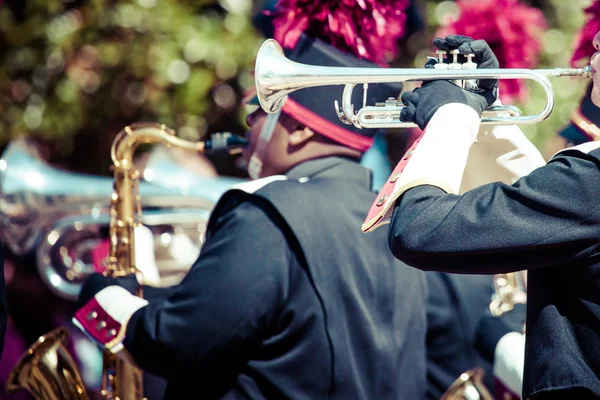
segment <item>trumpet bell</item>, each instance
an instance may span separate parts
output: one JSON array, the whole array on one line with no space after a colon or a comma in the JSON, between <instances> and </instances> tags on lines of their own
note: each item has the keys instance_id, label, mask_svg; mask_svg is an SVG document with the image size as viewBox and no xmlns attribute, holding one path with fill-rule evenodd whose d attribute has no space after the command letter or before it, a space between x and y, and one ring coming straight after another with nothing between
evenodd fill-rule
<instances>
[{"instance_id":1,"label":"trumpet bell","mask_svg":"<svg viewBox=\"0 0 600 400\"><path fill-rule=\"evenodd\" d=\"M8 393L13 393L24 389L30 392L36 399L55 400L87 400L88 396L82 379L75 362L68 352L65 346L70 335L65 328L60 327L39 338L20 359L10 373L5 388Z\"/></svg>"},{"instance_id":2,"label":"trumpet bell","mask_svg":"<svg viewBox=\"0 0 600 400\"><path fill-rule=\"evenodd\" d=\"M277 41L269 39L262 44L257 55L255 66L255 82L258 100L262 109L268 113L274 113L283 106L288 94L294 90L284 90L273 88L282 78L282 71L288 71L293 63L285 58L283 50Z\"/></svg>"},{"instance_id":3,"label":"trumpet bell","mask_svg":"<svg viewBox=\"0 0 600 400\"><path fill-rule=\"evenodd\" d=\"M441 400L493 400L493 397L482 382L485 372L480 368L475 368L463 373L448 389L441 398Z\"/></svg>"}]
</instances>

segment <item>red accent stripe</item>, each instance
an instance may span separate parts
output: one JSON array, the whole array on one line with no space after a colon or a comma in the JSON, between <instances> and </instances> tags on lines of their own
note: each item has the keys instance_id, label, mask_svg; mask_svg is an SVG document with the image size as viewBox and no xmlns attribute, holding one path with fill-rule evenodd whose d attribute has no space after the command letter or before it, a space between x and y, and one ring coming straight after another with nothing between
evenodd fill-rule
<instances>
[{"instance_id":1,"label":"red accent stripe","mask_svg":"<svg viewBox=\"0 0 600 400\"><path fill-rule=\"evenodd\" d=\"M346 146L362 152L366 151L372 146L374 139L369 137L363 136L347 130L333 123L304 107L288 97L283 107L283 112L291 116L299 122L316 131L320 134Z\"/></svg>"},{"instance_id":2,"label":"red accent stripe","mask_svg":"<svg viewBox=\"0 0 600 400\"><path fill-rule=\"evenodd\" d=\"M289 98L285 101L282 111L291 116L299 122L334 141L359 151L365 152L372 146L374 139L352 132L341 127L313 112L309 110L293 100ZM252 88L242 97L245 104L256 96L256 92L255 88Z\"/></svg>"},{"instance_id":3,"label":"red accent stripe","mask_svg":"<svg viewBox=\"0 0 600 400\"><path fill-rule=\"evenodd\" d=\"M384 213L382 212L383 206L388 202L384 202L380 204L378 200L383 196L387 198L391 198L394 192L396 182L407 165L412 155L426 132L423 130L417 139L413 143L412 145L395 167L392 173L380 191L377 197L373 203L362 226L363 232L367 232L380 221L384 217Z\"/></svg>"}]
</instances>

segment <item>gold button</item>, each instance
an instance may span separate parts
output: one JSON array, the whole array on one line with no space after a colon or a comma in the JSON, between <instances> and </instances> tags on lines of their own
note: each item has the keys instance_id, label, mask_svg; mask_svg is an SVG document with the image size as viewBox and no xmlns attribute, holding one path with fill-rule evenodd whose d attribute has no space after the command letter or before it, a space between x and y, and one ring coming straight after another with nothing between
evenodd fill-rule
<instances>
[{"instance_id":1,"label":"gold button","mask_svg":"<svg viewBox=\"0 0 600 400\"><path fill-rule=\"evenodd\" d=\"M407 159L414 153L415 149L413 148L411 149L407 152L403 158L404 158L405 161Z\"/></svg>"},{"instance_id":2,"label":"gold button","mask_svg":"<svg viewBox=\"0 0 600 400\"><path fill-rule=\"evenodd\" d=\"M376 205L379 206L383 205L387 199L389 195L385 194L378 198Z\"/></svg>"},{"instance_id":3,"label":"gold button","mask_svg":"<svg viewBox=\"0 0 600 400\"><path fill-rule=\"evenodd\" d=\"M401 175L401 172L400 172L393 174L390 179L390 183L393 183L397 181Z\"/></svg>"}]
</instances>

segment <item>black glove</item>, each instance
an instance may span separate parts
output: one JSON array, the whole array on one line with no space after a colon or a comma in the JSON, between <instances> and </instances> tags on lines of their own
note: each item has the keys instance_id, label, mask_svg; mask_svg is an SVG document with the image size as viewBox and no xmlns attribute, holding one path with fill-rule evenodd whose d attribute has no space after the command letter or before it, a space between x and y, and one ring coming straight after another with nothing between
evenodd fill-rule
<instances>
[{"instance_id":1,"label":"black glove","mask_svg":"<svg viewBox=\"0 0 600 400\"><path fill-rule=\"evenodd\" d=\"M139 285L134 275L130 275L122 278L116 278L106 277L98 273L94 273L86 280L82 287L77 301L76 308L79 309L85 305L89 301L99 292L109 286L113 286L115 285L123 287L131 293L134 294Z\"/></svg>"},{"instance_id":2,"label":"black glove","mask_svg":"<svg viewBox=\"0 0 600 400\"><path fill-rule=\"evenodd\" d=\"M406 107L401 111L400 120L407 122L414 122L423 130L432 117L439 108L446 104L453 103L465 104L473 108L479 115L496 100L498 83L497 79L479 80L479 89L465 90L446 80L425 81L420 88L402 94L401 98ZM474 40L465 36L449 36L444 39L436 37L433 42L436 47L447 51L458 49L460 54L475 54L474 61L480 69L488 68L499 68L497 59L485 41L481 40ZM430 60L424 68L432 68L438 61ZM458 62L464 62L464 56L462 61L460 57Z\"/></svg>"},{"instance_id":3,"label":"black glove","mask_svg":"<svg viewBox=\"0 0 600 400\"><path fill-rule=\"evenodd\" d=\"M522 332L526 316L526 304L515 304L513 310L505 313L500 317L496 317L488 313L480 319L476 328L474 345L479 354L485 359L493 363L495 350L498 343L503 336L511 332Z\"/></svg>"}]
</instances>

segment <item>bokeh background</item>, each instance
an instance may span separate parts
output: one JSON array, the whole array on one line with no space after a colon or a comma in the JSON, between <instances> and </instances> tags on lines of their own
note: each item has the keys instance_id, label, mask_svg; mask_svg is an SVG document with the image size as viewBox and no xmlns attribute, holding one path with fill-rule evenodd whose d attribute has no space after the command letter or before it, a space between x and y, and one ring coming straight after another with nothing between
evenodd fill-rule
<instances>
[{"instance_id":1,"label":"bokeh background","mask_svg":"<svg viewBox=\"0 0 600 400\"><path fill-rule=\"evenodd\" d=\"M0 147L19 135L33 136L48 147L51 161L73 170L108 176L109 148L115 135L126 124L141 120L160 122L175 128L185 139L202 139L209 133L221 131L243 132L245 108L239 106L240 96L253 84L252 69L256 51L262 40L251 24L251 18L264 3L248 0L197 0L193 1L135 0L4 0L0 7ZM520 2L539 9L547 19L547 28L538 35L541 51L538 68L568 67L576 32L584 22L583 9L590 0L539 0ZM431 53L430 42L435 33L458 18L460 10L455 1L417 1L426 22L426 29L400 41L398 56L391 65L420 67ZM565 123L584 90L583 80L554 79L557 107L548 120L538 125L522 128L539 148ZM536 113L544 106L539 87L528 84L531 88L528 98L513 102L525 111ZM219 166L223 173L240 174L225 163ZM514 38L514 46L519 47L519 38Z\"/></svg>"},{"instance_id":2,"label":"bokeh background","mask_svg":"<svg viewBox=\"0 0 600 400\"><path fill-rule=\"evenodd\" d=\"M227 131L242 135L247 128L244 121L247 111L240 100L254 84L252 71L256 52L264 39L252 24L252 17L272 1L231 0L0 0L0 152L16 138L27 137L36 143L46 161L56 168L101 176L110 177L110 148L115 136L124 126L141 120L163 123L177 130L179 136L189 140L203 140L213 133ZM490 28L502 32L504 53L501 59L514 65L540 68L569 67L578 32L586 18L583 10L592 0L472 0L482 7L480 12L467 17L462 8L469 0L445 1L415 0L426 28L398 41L398 54L388 62L395 67L421 67L432 54L431 40L437 33L466 29L485 34ZM34 256L16 257L8 253L5 265L10 317L7 344L0 365L0 387L17 358L38 336L59 325L68 324L73 311L73 303L54 296L38 278ZM556 98L556 109L544 123L521 128L546 157L548 144L568 122L572 112L578 105L588 82L581 79L553 79ZM502 94L528 114L538 113L545 103L540 87L525 81L522 86ZM210 157L217 174L242 178L247 176L233 157ZM406 144L402 131L395 130L388 138L391 162L400 157ZM27 393L9 396L0 389L0 399L28 399ZM80 341L79 353L95 352L93 345ZM98 358L89 362L88 374L98 374ZM513 11L516 2L526 8Z\"/></svg>"}]
</instances>

